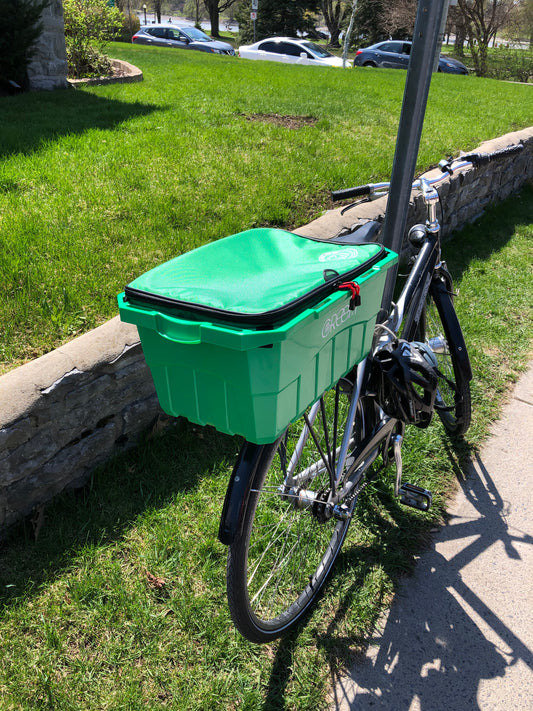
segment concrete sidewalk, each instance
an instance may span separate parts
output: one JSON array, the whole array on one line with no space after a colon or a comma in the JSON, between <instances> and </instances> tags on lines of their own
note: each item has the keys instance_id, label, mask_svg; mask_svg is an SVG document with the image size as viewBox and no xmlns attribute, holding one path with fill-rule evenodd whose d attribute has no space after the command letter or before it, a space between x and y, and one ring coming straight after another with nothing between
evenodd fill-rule
<instances>
[{"instance_id":1,"label":"concrete sidewalk","mask_svg":"<svg viewBox=\"0 0 533 711\"><path fill-rule=\"evenodd\" d=\"M375 634L364 658L345 676L336 681L332 710L437 711L532 711L533 704L533 364L517 385L501 419L493 427L493 433L472 465L466 480L449 508L450 520L436 535L432 547L420 557L414 576L403 583L381 627Z\"/></svg>"}]
</instances>

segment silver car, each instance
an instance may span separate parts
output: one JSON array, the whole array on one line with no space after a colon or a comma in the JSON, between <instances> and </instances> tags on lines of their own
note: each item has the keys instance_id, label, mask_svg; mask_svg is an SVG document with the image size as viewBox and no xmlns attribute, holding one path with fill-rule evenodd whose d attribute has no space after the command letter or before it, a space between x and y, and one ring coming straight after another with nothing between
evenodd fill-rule
<instances>
[{"instance_id":1,"label":"silver car","mask_svg":"<svg viewBox=\"0 0 533 711\"><path fill-rule=\"evenodd\" d=\"M372 45L366 48L357 50L354 62L354 66L392 68L408 68L409 61L412 43L409 41L389 40ZM451 57L440 55L438 65L438 72L467 75L468 71L467 67L459 61Z\"/></svg>"},{"instance_id":2,"label":"silver car","mask_svg":"<svg viewBox=\"0 0 533 711\"><path fill-rule=\"evenodd\" d=\"M192 26L180 27L170 24L155 24L141 27L137 33L132 37L132 42L136 44L141 44L172 47L182 49L195 50L218 54L235 55L235 50L230 44L220 41L214 40L202 31Z\"/></svg>"}]
</instances>

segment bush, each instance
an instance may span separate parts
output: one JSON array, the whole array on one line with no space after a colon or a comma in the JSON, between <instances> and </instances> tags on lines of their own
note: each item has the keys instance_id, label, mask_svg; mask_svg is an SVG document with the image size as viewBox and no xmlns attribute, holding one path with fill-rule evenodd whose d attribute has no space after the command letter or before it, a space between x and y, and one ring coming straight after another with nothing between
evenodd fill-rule
<instances>
[{"instance_id":1,"label":"bush","mask_svg":"<svg viewBox=\"0 0 533 711\"><path fill-rule=\"evenodd\" d=\"M505 80L527 83L533 76L533 51L529 50L514 49L502 46L495 51L491 56L490 69L490 75L495 78Z\"/></svg>"},{"instance_id":2,"label":"bush","mask_svg":"<svg viewBox=\"0 0 533 711\"><path fill-rule=\"evenodd\" d=\"M42 31L42 25L40 20L43 9L48 5L48 0L0 0L0 15L3 27L0 37L0 91L8 91L16 87L27 88L27 68L33 53L35 43Z\"/></svg>"},{"instance_id":3,"label":"bush","mask_svg":"<svg viewBox=\"0 0 533 711\"><path fill-rule=\"evenodd\" d=\"M113 39L117 41L126 42L131 42L132 37L140 28L140 21L137 15L131 13L128 15L123 15L121 28Z\"/></svg>"},{"instance_id":4,"label":"bush","mask_svg":"<svg viewBox=\"0 0 533 711\"><path fill-rule=\"evenodd\" d=\"M111 63L103 51L108 43L116 36L122 26L124 16L118 8L110 6L108 0L63 0L66 45L69 77L78 78L109 75L111 71Z\"/></svg>"}]
</instances>

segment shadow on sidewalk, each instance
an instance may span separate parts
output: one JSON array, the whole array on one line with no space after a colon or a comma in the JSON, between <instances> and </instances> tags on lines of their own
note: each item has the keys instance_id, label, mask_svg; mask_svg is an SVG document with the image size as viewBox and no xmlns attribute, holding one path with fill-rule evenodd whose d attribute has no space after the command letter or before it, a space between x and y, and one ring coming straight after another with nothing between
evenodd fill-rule
<instances>
[{"instance_id":1,"label":"shadow on sidewalk","mask_svg":"<svg viewBox=\"0 0 533 711\"><path fill-rule=\"evenodd\" d=\"M521 662L533 670L533 654L526 641L505 623L496 610L490 608L464 581L462 572L473 561L494 546L503 547L505 556L524 568L525 562L517 544L533 544L533 536L511 528L507 520L507 504L501 497L480 456L474 460L469 478L459 477L464 496L473 507L471 517L451 516L449 524L437 534L436 545L421 558L414 578L409 581L409 596L402 588L392 605L382 632L376 632L364 658L354 666L348 676L332 675L334 699L333 709L386 709L390 711L463 711L467 709L479 709L478 694L481 681L503 676L507 668ZM447 560L436 548L453 541L457 553ZM521 706L517 688L517 697L510 703L513 708L528 708L527 701ZM491 571L487 570L485 585L491 587Z\"/></svg>"}]
</instances>

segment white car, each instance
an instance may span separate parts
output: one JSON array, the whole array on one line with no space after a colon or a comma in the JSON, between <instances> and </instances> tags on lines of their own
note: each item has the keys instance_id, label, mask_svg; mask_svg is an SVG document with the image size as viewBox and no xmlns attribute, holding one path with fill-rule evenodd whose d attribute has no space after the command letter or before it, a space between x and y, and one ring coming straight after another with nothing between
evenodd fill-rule
<instances>
[{"instance_id":1,"label":"white car","mask_svg":"<svg viewBox=\"0 0 533 711\"><path fill-rule=\"evenodd\" d=\"M274 37L265 39L250 45L239 47L238 53L241 58L257 60L266 60L289 63L319 66L326 66L343 67L343 59L333 55L323 48L305 39L300 39L285 37ZM348 61L346 66L352 66Z\"/></svg>"}]
</instances>

